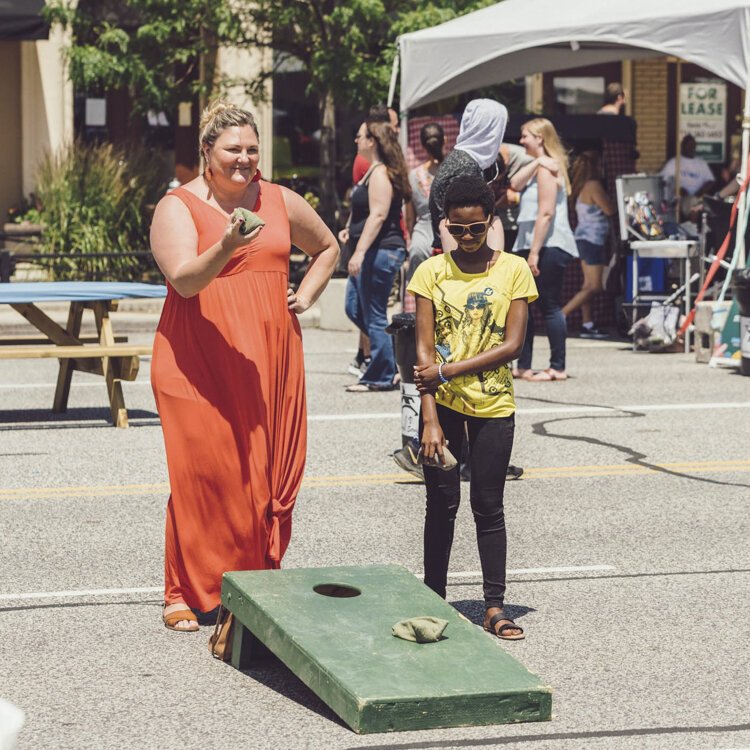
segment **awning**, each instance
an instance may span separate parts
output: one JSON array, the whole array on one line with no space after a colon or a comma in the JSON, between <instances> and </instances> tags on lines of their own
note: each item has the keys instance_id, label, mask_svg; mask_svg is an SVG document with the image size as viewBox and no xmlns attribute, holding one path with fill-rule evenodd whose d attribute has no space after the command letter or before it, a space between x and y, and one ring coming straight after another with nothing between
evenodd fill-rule
<instances>
[{"instance_id":1,"label":"awning","mask_svg":"<svg viewBox=\"0 0 750 750\"><path fill-rule=\"evenodd\" d=\"M621 3L585 0L507 0L437 26L401 36L399 40L401 71L400 109L405 110L452 95L525 75L612 61L666 55L692 62L741 87L746 87L750 65L750 0L630 0Z\"/></svg>"},{"instance_id":2,"label":"awning","mask_svg":"<svg viewBox=\"0 0 750 750\"><path fill-rule=\"evenodd\" d=\"M40 13L45 4L44 0L0 0L0 41L14 41L48 39L49 28Z\"/></svg>"}]
</instances>

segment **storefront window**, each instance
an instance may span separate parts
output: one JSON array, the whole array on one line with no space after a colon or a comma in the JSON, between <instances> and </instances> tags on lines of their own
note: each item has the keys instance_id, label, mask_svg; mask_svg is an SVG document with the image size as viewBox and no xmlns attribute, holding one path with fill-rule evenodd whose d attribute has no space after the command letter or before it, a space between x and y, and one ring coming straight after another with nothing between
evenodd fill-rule
<instances>
[{"instance_id":1,"label":"storefront window","mask_svg":"<svg viewBox=\"0 0 750 750\"><path fill-rule=\"evenodd\" d=\"M553 77L553 85L557 110L562 114L594 114L600 109L603 103L605 88L605 77Z\"/></svg>"},{"instance_id":2,"label":"storefront window","mask_svg":"<svg viewBox=\"0 0 750 750\"><path fill-rule=\"evenodd\" d=\"M307 93L309 77L302 64L294 58L287 55L280 59L275 59L273 82L273 180L287 181L295 177L313 181L317 180L320 170L320 118L315 97Z\"/></svg>"}]
</instances>

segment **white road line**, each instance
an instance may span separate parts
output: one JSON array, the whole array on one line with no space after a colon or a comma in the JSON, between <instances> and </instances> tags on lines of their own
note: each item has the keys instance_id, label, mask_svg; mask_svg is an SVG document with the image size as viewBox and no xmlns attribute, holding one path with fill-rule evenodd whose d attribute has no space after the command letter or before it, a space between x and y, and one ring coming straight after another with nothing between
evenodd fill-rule
<instances>
[{"instance_id":1,"label":"white road line","mask_svg":"<svg viewBox=\"0 0 750 750\"><path fill-rule=\"evenodd\" d=\"M23 389L52 389L56 388L56 384L49 383L33 383L31 384L25 383L23 384L0 384L0 389L14 390ZM91 382L85 382L71 383L71 388L82 388L97 387L101 388L104 384L103 381L93 381ZM127 387L134 386L152 386L149 380L137 381L123 381Z\"/></svg>"},{"instance_id":2,"label":"white road line","mask_svg":"<svg viewBox=\"0 0 750 750\"><path fill-rule=\"evenodd\" d=\"M750 401L746 402L717 402L695 403L655 404L603 406L570 406L531 408L518 408L517 413L521 418L527 415L564 414L610 414L614 416L624 412L640 412L687 411L729 409L750 409ZM401 412L378 412L374 413L316 414L308 416L308 422L327 422L401 419ZM74 420L58 421L49 420L31 423L19 422L0 423L1 427L27 427L36 426L40 427L77 425L82 426L83 422ZM158 425L158 418L144 418L130 418L132 424ZM96 387L101 387L103 383L93 383ZM149 382L142 384L151 386Z\"/></svg>"},{"instance_id":3,"label":"white road line","mask_svg":"<svg viewBox=\"0 0 750 750\"><path fill-rule=\"evenodd\" d=\"M577 405L569 406L530 408L520 407L517 411L518 416L549 414L615 414L628 411L643 412L707 410L726 409L737 409L750 408L750 401L745 402L724 402L657 404L602 406L583 406ZM308 421L314 422L337 421L352 421L386 419L400 419L402 415L398 412L382 412L378 413L355 413L328 415L308 415Z\"/></svg>"},{"instance_id":4,"label":"white road line","mask_svg":"<svg viewBox=\"0 0 750 750\"><path fill-rule=\"evenodd\" d=\"M401 412L382 412L380 413L354 413L326 415L308 415L308 422L343 421L378 420L379 419L401 419Z\"/></svg>"},{"instance_id":5,"label":"white road line","mask_svg":"<svg viewBox=\"0 0 750 750\"><path fill-rule=\"evenodd\" d=\"M610 565L594 565L592 566L570 566L509 569L506 571L506 575L538 574L569 573L574 572L585 572L608 571L615 570L615 567ZM466 571L462 572L448 572L448 578L467 578L482 577L482 571Z\"/></svg>"},{"instance_id":6,"label":"white road line","mask_svg":"<svg viewBox=\"0 0 750 750\"><path fill-rule=\"evenodd\" d=\"M111 426L111 424L105 416L100 419L62 420L34 421L35 422L4 422L0 420L0 429L21 428L30 429L37 428L41 429L46 428L63 427L96 428L104 426ZM130 415L128 417L129 424L133 426L160 426L160 421L158 417L134 417Z\"/></svg>"},{"instance_id":7,"label":"white road line","mask_svg":"<svg viewBox=\"0 0 750 750\"><path fill-rule=\"evenodd\" d=\"M155 594L163 592L163 587L139 587L135 588L121 588L55 591L0 594L0 601L17 601L41 599L74 598L97 596L114 596L132 594ZM507 575L565 573L574 572L590 572L614 570L614 566L606 565L596 566L571 566L513 569L507 571ZM473 578L482 576L481 571L448 572L448 578ZM415 573L415 577L422 577L423 573Z\"/></svg>"},{"instance_id":8,"label":"white road line","mask_svg":"<svg viewBox=\"0 0 750 750\"><path fill-rule=\"evenodd\" d=\"M566 413L576 414L593 413L613 413L619 411L636 411L647 412L670 411L683 411L750 408L750 401L742 402L714 402L618 405L608 406L582 405L518 408L517 415L528 415ZM307 416L309 421L347 421L392 419L401 418L400 412L377 412L371 413L320 414ZM19 389L55 389L56 383L19 383L17 384L0 384L0 389L10 390ZM98 381L71 383L72 388L101 388L103 383ZM144 379L125 383L126 387L135 386L151 387L150 380ZM518 397L522 401L524 397Z\"/></svg>"},{"instance_id":9,"label":"white road line","mask_svg":"<svg viewBox=\"0 0 750 750\"><path fill-rule=\"evenodd\" d=\"M139 588L123 588L101 589L79 590L55 591L49 592L31 592L16 594L0 594L0 601L8 601L56 598L73 598L93 596L114 596L128 594L163 593L163 587L143 587Z\"/></svg>"}]
</instances>

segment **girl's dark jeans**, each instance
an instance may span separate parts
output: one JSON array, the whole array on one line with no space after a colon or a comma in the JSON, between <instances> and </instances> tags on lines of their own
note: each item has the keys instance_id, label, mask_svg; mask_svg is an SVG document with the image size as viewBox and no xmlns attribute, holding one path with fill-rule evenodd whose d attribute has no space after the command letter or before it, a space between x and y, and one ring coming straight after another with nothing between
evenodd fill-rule
<instances>
[{"instance_id":1,"label":"girl's dark jeans","mask_svg":"<svg viewBox=\"0 0 750 750\"><path fill-rule=\"evenodd\" d=\"M514 416L503 418L484 418L468 416L443 406L437 405L438 418L451 452L457 457L461 457L461 446L465 435L464 424L468 429L471 468L470 501L475 523L483 580L485 607L503 607L506 584L506 535L503 500L506 473L511 454L514 434ZM424 535L424 560L425 584L442 597L446 597L447 575L457 513L460 501L459 465L450 471L424 466L424 473L427 496ZM420 440L424 426L420 419Z\"/></svg>"},{"instance_id":2,"label":"girl's dark jeans","mask_svg":"<svg viewBox=\"0 0 750 750\"><path fill-rule=\"evenodd\" d=\"M542 247L538 266L541 274L535 279L539 295L537 300L543 319L550 346L550 368L564 372L566 364L566 348L567 326L561 303L564 274L565 269L572 259L570 254L557 247ZM534 337L534 317L530 309L524 343L518 362L519 370L531 369ZM525 250L517 253L528 260L529 251Z\"/></svg>"}]
</instances>

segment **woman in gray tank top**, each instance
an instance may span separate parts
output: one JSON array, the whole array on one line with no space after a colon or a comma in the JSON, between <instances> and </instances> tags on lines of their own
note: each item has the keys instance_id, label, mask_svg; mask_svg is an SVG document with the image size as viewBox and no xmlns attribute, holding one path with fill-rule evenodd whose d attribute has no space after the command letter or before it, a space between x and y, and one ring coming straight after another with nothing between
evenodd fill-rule
<instances>
[{"instance_id":1,"label":"woman in gray tank top","mask_svg":"<svg viewBox=\"0 0 750 750\"><path fill-rule=\"evenodd\" d=\"M578 257L578 249L568 221L568 195L567 156L552 123L542 117L529 121L523 126L520 142L534 161L518 170L511 181L511 188L522 191L518 221L518 234L513 251L525 257L535 277L539 295L538 304L541 310L551 351L549 367L536 372L532 370L534 331L533 315L529 315L525 341L514 376L533 381L567 380L565 356L567 329L561 303L564 269L572 259Z\"/></svg>"}]
</instances>

